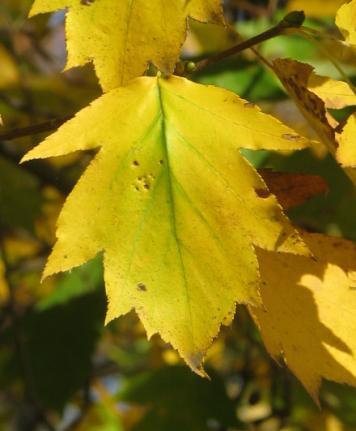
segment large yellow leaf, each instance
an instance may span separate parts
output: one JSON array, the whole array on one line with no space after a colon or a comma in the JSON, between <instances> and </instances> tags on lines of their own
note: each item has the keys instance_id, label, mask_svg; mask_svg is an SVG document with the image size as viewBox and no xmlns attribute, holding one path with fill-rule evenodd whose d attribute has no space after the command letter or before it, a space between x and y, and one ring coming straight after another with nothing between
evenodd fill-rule
<instances>
[{"instance_id":1,"label":"large yellow leaf","mask_svg":"<svg viewBox=\"0 0 356 431\"><path fill-rule=\"evenodd\" d=\"M265 310L250 308L260 328L263 339L270 354L277 359L281 354L287 365L300 380L312 396L316 399L322 378L356 386L356 293L356 246L349 241L315 234L304 234L303 238L313 253L313 258L280 254L259 250L258 255L262 277L265 283L262 288L262 298Z\"/></svg>"},{"instance_id":2,"label":"large yellow leaf","mask_svg":"<svg viewBox=\"0 0 356 431\"><path fill-rule=\"evenodd\" d=\"M340 29L344 36L346 41L356 46L356 0L352 0L341 7L338 12L336 18L336 23Z\"/></svg>"},{"instance_id":3,"label":"large yellow leaf","mask_svg":"<svg viewBox=\"0 0 356 431\"><path fill-rule=\"evenodd\" d=\"M179 56L180 49L186 35L187 17L191 17L199 21L217 23L223 23L221 0L176 0L172 1L162 0L97 0L91 1L69 0L35 0L31 11L31 15L68 8L66 22L68 59L67 68L82 65L92 60L101 84L105 91L109 90L126 83L131 79L142 75L150 62L154 63L160 70L167 74L172 73Z\"/></svg>"},{"instance_id":4,"label":"large yellow leaf","mask_svg":"<svg viewBox=\"0 0 356 431\"><path fill-rule=\"evenodd\" d=\"M304 148L308 142L284 125L228 91L210 86L199 85L179 77L159 78L140 78L101 97L25 156L24 160L63 155L75 151L100 147L99 151L67 200L59 218L56 244L46 266L45 276L77 266L92 258L100 251L104 251L105 278L109 304L107 320L115 318L135 308L144 324L149 336L156 332L173 345L192 368L198 370L204 353L222 323L232 319L236 302L259 304L259 271L254 246L276 251L307 253L306 247L284 216L274 196L270 195L261 177L239 153L238 148L280 150L290 150Z\"/></svg>"}]
</instances>

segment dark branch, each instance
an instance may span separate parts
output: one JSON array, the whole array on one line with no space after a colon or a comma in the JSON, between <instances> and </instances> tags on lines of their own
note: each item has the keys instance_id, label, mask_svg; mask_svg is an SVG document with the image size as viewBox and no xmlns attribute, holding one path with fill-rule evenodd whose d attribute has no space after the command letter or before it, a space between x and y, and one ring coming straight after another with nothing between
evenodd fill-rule
<instances>
[{"instance_id":1,"label":"dark branch","mask_svg":"<svg viewBox=\"0 0 356 431\"><path fill-rule=\"evenodd\" d=\"M56 130L58 128L67 121L74 117L71 115L60 119L54 119L35 125L25 127L21 128L17 128L6 130L0 132L0 141L13 140L19 138Z\"/></svg>"},{"instance_id":2,"label":"dark branch","mask_svg":"<svg viewBox=\"0 0 356 431\"><path fill-rule=\"evenodd\" d=\"M206 59L199 61L196 65L194 72L200 71L210 65L222 61L227 58L268 40L283 34L288 29L301 27L305 19L304 12L292 12L275 26L260 34L255 36L232 47L215 55L211 56Z\"/></svg>"}]
</instances>

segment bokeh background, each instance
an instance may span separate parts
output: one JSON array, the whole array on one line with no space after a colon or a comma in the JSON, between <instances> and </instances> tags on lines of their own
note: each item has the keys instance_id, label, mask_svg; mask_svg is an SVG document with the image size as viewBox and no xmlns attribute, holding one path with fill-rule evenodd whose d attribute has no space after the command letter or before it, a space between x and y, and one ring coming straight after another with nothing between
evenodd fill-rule
<instances>
[{"instance_id":1,"label":"bokeh background","mask_svg":"<svg viewBox=\"0 0 356 431\"><path fill-rule=\"evenodd\" d=\"M356 389L324 381L320 397L320 410L293 375L268 357L257 329L245 309L239 306L233 325L223 329L209 352L206 363L211 380L203 379L193 374L181 361L176 353L157 336L148 341L141 325L134 313L115 321L105 328L103 324L106 306L100 256L82 267L40 283L42 269L55 239L55 222L63 202L93 155L89 152L55 159L18 165L21 156L47 135L39 133L17 139L1 139L2 130L25 127L72 115L101 94L91 66L59 73L64 69L66 55L64 41L63 12L27 19L32 0L0 0L0 108L3 124L0 128L0 431L35 431L39 430L78 431L253 431L341 431L356 430ZM356 240L356 198L354 189L336 163L329 157L305 151L288 157L264 152L244 154L258 167L267 167L278 171L319 174L327 183L330 190L289 211L289 215L297 225L314 232L324 232ZM288 10L304 10L308 16L306 26L337 36L334 20L336 10L344 0L323 0L259 1L225 0L226 17L231 26L231 30L190 22L191 32L183 50L183 57L194 60L227 47L237 41L233 27L246 39L276 24ZM230 89L276 116L305 135L313 137L313 133L271 72L248 50L193 77L198 82L214 84ZM282 36L263 44L258 50L267 58L288 57L312 64L318 73L338 78L338 72L325 54L332 52L352 81L356 78L355 58L332 48L330 40L320 40L322 48L298 36ZM340 111L333 113L340 121L348 112Z\"/></svg>"}]
</instances>

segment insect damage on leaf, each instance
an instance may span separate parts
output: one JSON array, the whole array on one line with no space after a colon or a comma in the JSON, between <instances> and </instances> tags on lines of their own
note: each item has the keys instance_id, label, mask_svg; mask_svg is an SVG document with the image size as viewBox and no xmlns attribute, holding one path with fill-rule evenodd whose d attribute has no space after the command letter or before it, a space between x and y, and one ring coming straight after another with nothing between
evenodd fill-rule
<instances>
[{"instance_id":1,"label":"insect damage on leaf","mask_svg":"<svg viewBox=\"0 0 356 431\"><path fill-rule=\"evenodd\" d=\"M327 77L323 77L312 74L309 79L309 89L324 101L326 108L339 109L351 106L356 106L356 95L355 88L345 82L331 79ZM336 154L337 160L345 167L349 167L356 168L356 116L354 112L342 123L335 128L336 133L335 137L337 145Z\"/></svg>"},{"instance_id":2,"label":"insect damage on leaf","mask_svg":"<svg viewBox=\"0 0 356 431\"><path fill-rule=\"evenodd\" d=\"M356 106L356 95L354 89L347 83L343 81L335 80L331 78L318 75L312 72L308 80L308 89L317 95L325 104L326 108L333 109L341 109L350 106Z\"/></svg>"},{"instance_id":3,"label":"insect damage on leaf","mask_svg":"<svg viewBox=\"0 0 356 431\"><path fill-rule=\"evenodd\" d=\"M344 127L339 127L337 122L328 113L326 107L328 105L334 107L342 107L351 105L355 102L354 89L338 81L332 83L313 74L313 67L309 65L292 60L284 59L276 59L273 64L274 69L288 93L293 99L303 115L325 145L328 149L344 167L351 180L356 184L356 171L352 168L356 167L355 135L355 114L351 115ZM334 90L336 94L333 96Z\"/></svg>"},{"instance_id":4,"label":"insect damage on leaf","mask_svg":"<svg viewBox=\"0 0 356 431\"><path fill-rule=\"evenodd\" d=\"M303 238L313 254L312 258L279 254L258 250L261 276L265 282L261 288L264 310L250 307L251 312L260 328L263 339L270 354L277 359L282 356L288 366L304 385L313 398L317 399L322 378L356 386L356 345L355 341L356 321L355 317L356 299L355 291L356 285L356 245L346 240L321 235L304 233Z\"/></svg>"},{"instance_id":5,"label":"insect damage on leaf","mask_svg":"<svg viewBox=\"0 0 356 431\"><path fill-rule=\"evenodd\" d=\"M131 79L142 75L151 62L166 75L171 74L178 60L181 47L186 37L187 23L187 18L191 17L199 21L223 24L223 18L221 0L177 0L171 1L158 0L35 0L30 15L67 8L66 27L66 34L68 55L67 68L83 65L92 60L102 88L106 91L125 84Z\"/></svg>"},{"instance_id":6,"label":"insect damage on leaf","mask_svg":"<svg viewBox=\"0 0 356 431\"><path fill-rule=\"evenodd\" d=\"M301 112L311 126L327 147L332 147L336 149L335 131L328 121L326 108L324 103L319 96L308 89L309 80L313 72L313 67L307 64L292 60L286 59L276 59L273 63L273 67L275 72L281 81L286 90L295 102Z\"/></svg>"},{"instance_id":7,"label":"insect damage on leaf","mask_svg":"<svg viewBox=\"0 0 356 431\"><path fill-rule=\"evenodd\" d=\"M245 109L246 102L226 90L197 84L178 77L164 78L137 78L127 86L116 89L98 99L25 156L24 160L57 156L76 151L100 147L97 154L67 200L58 221L57 241L44 272L46 276L80 265L103 250L106 288L109 301L107 322L135 308L149 335L159 332L164 340L171 343L194 370L203 374L200 364L206 350L217 333L222 322L231 321L237 303L260 304L259 287L260 281L255 246L273 251L301 254L309 253L304 243L285 217L275 197L271 195L261 177L239 152L240 148L290 151L305 148L310 143L302 137L290 140L284 136L295 133L272 117L262 113L257 107ZM266 196L260 197L261 190L266 190Z\"/></svg>"}]
</instances>

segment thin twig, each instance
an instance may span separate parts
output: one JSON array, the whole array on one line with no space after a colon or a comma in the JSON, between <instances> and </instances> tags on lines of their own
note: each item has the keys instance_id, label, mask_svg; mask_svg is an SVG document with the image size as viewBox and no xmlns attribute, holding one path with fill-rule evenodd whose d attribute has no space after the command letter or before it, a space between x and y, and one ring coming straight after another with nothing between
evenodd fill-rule
<instances>
[{"instance_id":1,"label":"thin twig","mask_svg":"<svg viewBox=\"0 0 356 431\"><path fill-rule=\"evenodd\" d=\"M67 121L74 117L71 115L63 118L58 119L54 119L41 123L21 128L16 128L0 132L0 141L13 140L19 138L47 132L54 130L58 128Z\"/></svg>"},{"instance_id":2,"label":"thin twig","mask_svg":"<svg viewBox=\"0 0 356 431\"><path fill-rule=\"evenodd\" d=\"M195 67L194 72L200 71L206 67L224 60L229 57L233 56L245 50L253 47L261 43L281 35L288 29L296 28L300 28L305 18L304 12L292 12L285 17L280 23L262 33L240 43L226 50L202 60L197 63Z\"/></svg>"}]
</instances>

